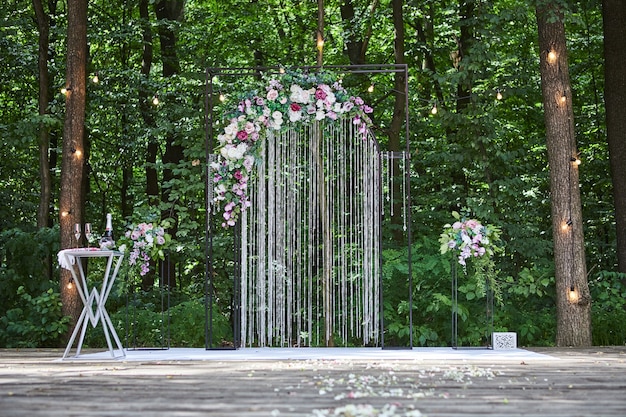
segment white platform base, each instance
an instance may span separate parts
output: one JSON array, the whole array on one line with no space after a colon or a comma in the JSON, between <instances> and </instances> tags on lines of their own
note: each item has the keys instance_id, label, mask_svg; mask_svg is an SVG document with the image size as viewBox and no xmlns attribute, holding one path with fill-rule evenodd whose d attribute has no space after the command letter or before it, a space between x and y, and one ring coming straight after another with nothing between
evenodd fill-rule
<instances>
[{"instance_id":1,"label":"white platform base","mask_svg":"<svg viewBox=\"0 0 626 417\"><path fill-rule=\"evenodd\" d=\"M414 360L419 361L438 360L445 361L452 360L507 361L525 361L534 359L543 360L555 360L552 356L521 349L493 350L489 349L477 349L459 350L446 347L425 348L420 347L411 349L350 348L244 348L236 350L206 350L202 348L174 348L163 350L126 350L126 358L112 359L109 352L102 352L85 354L75 357L67 357L65 361L146 361L238 361L291 360L345 360L366 361L389 360Z\"/></svg>"}]
</instances>

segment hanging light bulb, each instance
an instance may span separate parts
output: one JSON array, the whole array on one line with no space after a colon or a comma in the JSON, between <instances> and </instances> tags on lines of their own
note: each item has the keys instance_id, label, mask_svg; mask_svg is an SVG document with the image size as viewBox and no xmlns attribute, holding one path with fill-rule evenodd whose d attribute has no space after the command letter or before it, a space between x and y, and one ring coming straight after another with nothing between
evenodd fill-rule
<instances>
[{"instance_id":1,"label":"hanging light bulb","mask_svg":"<svg viewBox=\"0 0 626 417\"><path fill-rule=\"evenodd\" d=\"M220 93L219 96L219 100L220 102L224 102L226 100L226 96L222 93Z\"/></svg>"},{"instance_id":2,"label":"hanging light bulb","mask_svg":"<svg viewBox=\"0 0 626 417\"><path fill-rule=\"evenodd\" d=\"M155 94L153 97L152 102L153 105L157 106L159 103L158 95Z\"/></svg>"},{"instance_id":3,"label":"hanging light bulb","mask_svg":"<svg viewBox=\"0 0 626 417\"><path fill-rule=\"evenodd\" d=\"M548 58L548 62L552 64L552 63L556 62L557 59L557 55L555 51L551 49L548 53L547 58Z\"/></svg>"},{"instance_id":4,"label":"hanging light bulb","mask_svg":"<svg viewBox=\"0 0 626 417\"><path fill-rule=\"evenodd\" d=\"M502 100L503 96L500 89L497 89L496 92L496 99L498 100Z\"/></svg>"},{"instance_id":5,"label":"hanging light bulb","mask_svg":"<svg viewBox=\"0 0 626 417\"><path fill-rule=\"evenodd\" d=\"M436 101L433 105L432 110L431 108L431 113L432 115L436 115L438 112L437 104Z\"/></svg>"},{"instance_id":6,"label":"hanging light bulb","mask_svg":"<svg viewBox=\"0 0 626 417\"><path fill-rule=\"evenodd\" d=\"M560 98L560 100L561 104L565 104L567 100L566 92L564 90L563 93Z\"/></svg>"},{"instance_id":7,"label":"hanging light bulb","mask_svg":"<svg viewBox=\"0 0 626 417\"><path fill-rule=\"evenodd\" d=\"M579 296L578 291L577 291L575 286L573 284L569 287L568 292L568 300L572 303L577 303L579 300Z\"/></svg>"},{"instance_id":8,"label":"hanging light bulb","mask_svg":"<svg viewBox=\"0 0 626 417\"><path fill-rule=\"evenodd\" d=\"M572 156L570 159L570 160L575 166L579 166L582 162L578 156Z\"/></svg>"},{"instance_id":9,"label":"hanging light bulb","mask_svg":"<svg viewBox=\"0 0 626 417\"><path fill-rule=\"evenodd\" d=\"M92 82L96 84L99 83L99 79L97 71L92 78Z\"/></svg>"},{"instance_id":10,"label":"hanging light bulb","mask_svg":"<svg viewBox=\"0 0 626 417\"><path fill-rule=\"evenodd\" d=\"M71 88L67 87L62 87L60 91L63 95L67 96L71 90Z\"/></svg>"},{"instance_id":11,"label":"hanging light bulb","mask_svg":"<svg viewBox=\"0 0 626 417\"><path fill-rule=\"evenodd\" d=\"M66 286L67 289L70 290L73 288L73 278L70 277L70 278Z\"/></svg>"},{"instance_id":12,"label":"hanging light bulb","mask_svg":"<svg viewBox=\"0 0 626 417\"><path fill-rule=\"evenodd\" d=\"M280 67L279 72L280 74L284 74L285 73L285 69L282 67Z\"/></svg>"},{"instance_id":13,"label":"hanging light bulb","mask_svg":"<svg viewBox=\"0 0 626 417\"><path fill-rule=\"evenodd\" d=\"M563 223L562 222L561 229L564 231L568 231L570 227L571 227L573 223L571 219L568 219L568 220Z\"/></svg>"},{"instance_id":14,"label":"hanging light bulb","mask_svg":"<svg viewBox=\"0 0 626 417\"><path fill-rule=\"evenodd\" d=\"M321 52L324 46L324 40L322 36L320 35L318 35L317 42L317 49Z\"/></svg>"},{"instance_id":15,"label":"hanging light bulb","mask_svg":"<svg viewBox=\"0 0 626 417\"><path fill-rule=\"evenodd\" d=\"M368 92L371 93L374 91L374 84L371 84L367 89Z\"/></svg>"}]
</instances>

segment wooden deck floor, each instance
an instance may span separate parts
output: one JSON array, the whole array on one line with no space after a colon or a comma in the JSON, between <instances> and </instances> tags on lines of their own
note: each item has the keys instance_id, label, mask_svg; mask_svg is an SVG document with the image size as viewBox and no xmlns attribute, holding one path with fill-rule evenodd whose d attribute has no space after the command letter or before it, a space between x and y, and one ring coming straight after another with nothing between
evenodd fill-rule
<instances>
[{"instance_id":1,"label":"wooden deck floor","mask_svg":"<svg viewBox=\"0 0 626 417\"><path fill-rule=\"evenodd\" d=\"M511 360L388 360L374 361L352 360L206 361L158 361L60 362L61 350L0 350L0 416L48 417L71 416L387 416L626 416L626 347L598 348L588 349L531 349L552 356L527 361Z\"/></svg>"}]
</instances>

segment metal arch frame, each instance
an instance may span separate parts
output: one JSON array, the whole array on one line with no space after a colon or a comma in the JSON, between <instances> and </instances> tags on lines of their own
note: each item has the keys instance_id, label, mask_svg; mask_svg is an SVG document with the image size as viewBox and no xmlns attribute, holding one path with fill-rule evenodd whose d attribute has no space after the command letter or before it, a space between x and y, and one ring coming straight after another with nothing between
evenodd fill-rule
<instances>
[{"instance_id":1,"label":"metal arch frame","mask_svg":"<svg viewBox=\"0 0 626 417\"><path fill-rule=\"evenodd\" d=\"M215 296L213 282L213 234L211 230L211 204L212 194L210 170L209 162L215 145L213 125L214 125L214 105L213 101L214 89L213 77L219 76L235 78L263 74L280 74L286 67L210 67L205 70L204 108L205 180L205 270L204 289L205 311L205 350L226 348L213 346L213 301ZM403 94L405 95L405 159L409 162L404 173L405 195L408 197L404 200L407 226L406 232L409 291L408 297L409 309L409 349L413 349L413 300L412 251L410 174L409 107L408 92L408 64L365 64L359 65L296 66L289 69L314 72L326 69L351 74L384 74L403 73L405 82ZM379 279L380 289L380 332L381 348L385 349L384 332L384 315L382 273L382 267ZM240 317L234 317L232 329L233 333L233 347L228 349L238 349L240 342L240 336L238 332L240 325ZM238 276L236 272L233 277L233 303L238 315L240 301L238 291ZM381 256L380 263L382 266L382 240L379 244ZM236 271L240 268L239 262L236 258L235 263ZM382 201L382 192L379 197ZM381 154L379 148L379 160Z\"/></svg>"}]
</instances>

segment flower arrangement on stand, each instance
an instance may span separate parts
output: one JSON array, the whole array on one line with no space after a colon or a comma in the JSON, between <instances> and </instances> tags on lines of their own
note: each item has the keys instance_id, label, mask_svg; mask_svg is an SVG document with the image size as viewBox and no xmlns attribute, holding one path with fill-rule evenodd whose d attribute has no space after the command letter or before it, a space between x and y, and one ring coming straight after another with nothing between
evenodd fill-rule
<instances>
[{"instance_id":1,"label":"flower arrangement on stand","mask_svg":"<svg viewBox=\"0 0 626 417\"><path fill-rule=\"evenodd\" d=\"M150 261L165 260L165 251L170 245L172 240L170 235L165 231L169 224L168 220L160 223L143 222L136 224L130 225L123 237L119 239L119 243L118 250L123 253L128 254L128 262L129 270L133 275L144 276L150 271Z\"/></svg>"},{"instance_id":2,"label":"flower arrangement on stand","mask_svg":"<svg viewBox=\"0 0 626 417\"><path fill-rule=\"evenodd\" d=\"M500 236L501 232L500 228L492 225L483 225L480 221L462 216L457 212L451 212L456 222L444 225L444 230L439 239L441 254L453 253L461 266L465 275L468 275L468 266L476 281L477 291L484 295L487 289L487 284L492 291L496 300L501 301L501 292L497 280L497 270L493 259L494 255L502 251Z\"/></svg>"},{"instance_id":3,"label":"flower arrangement on stand","mask_svg":"<svg viewBox=\"0 0 626 417\"><path fill-rule=\"evenodd\" d=\"M221 160L212 163L214 190L214 202L221 205L223 220L222 226L227 228L235 225L242 211L251 206L247 192L248 182L253 172L253 167L259 155L260 143L265 137L268 130L284 131L297 124L309 124L319 121L333 122L343 117L349 117L358 132L365 138L372 123L369 114L373 111L361 97L350 95L334 75L325 72L309 73L286 72L286 73L265 78L267 82L264 92L251 93L242 98L236 109L227 115L227 124L217 138L219 143L217 149Z\"/></svg>"}]
</instances>

